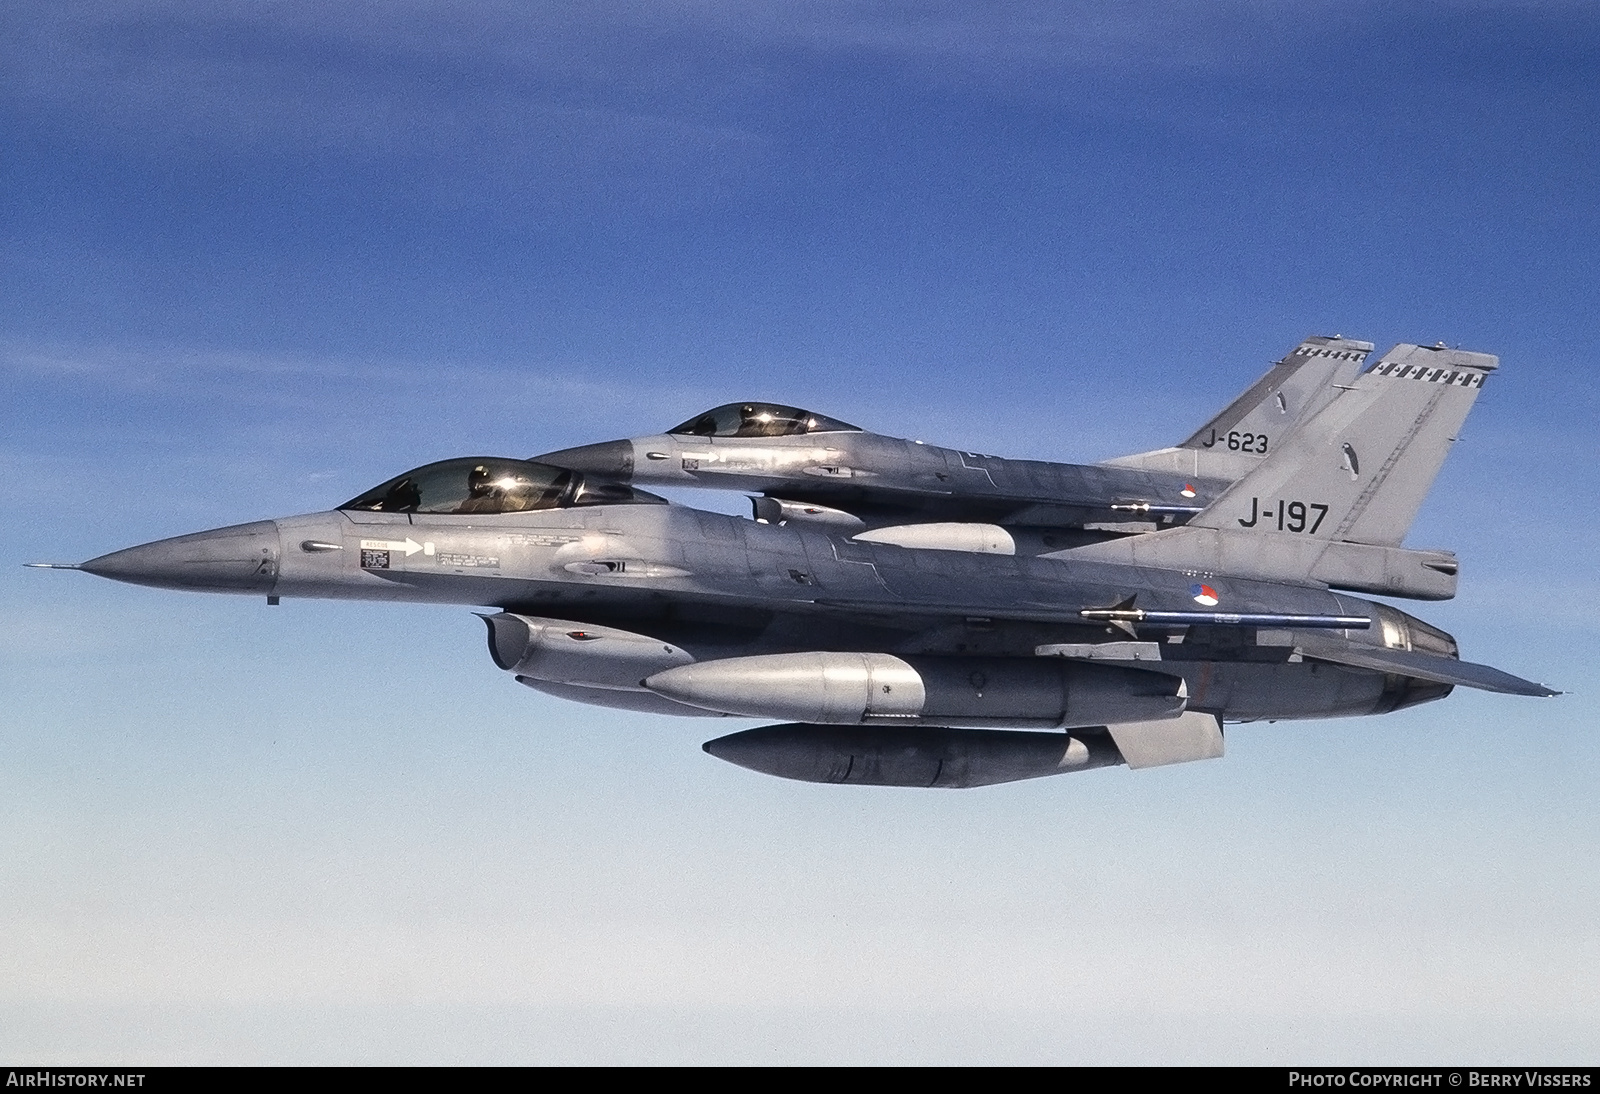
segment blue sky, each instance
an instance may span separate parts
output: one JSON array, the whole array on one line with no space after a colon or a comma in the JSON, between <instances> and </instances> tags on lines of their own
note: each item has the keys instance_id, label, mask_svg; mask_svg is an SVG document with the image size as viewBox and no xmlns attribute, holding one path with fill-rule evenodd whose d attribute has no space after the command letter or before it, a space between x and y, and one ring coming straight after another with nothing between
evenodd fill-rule
<instances>
[{"instance_id":1,"label":"blue sky","mask_svg":"<svg viewBox=\"0 0 1600 1094\"><path fill-rule=\"evenodd\" d=\"M16 1060L241 1061L1592 1062L1600 1045L1600 866L1595 719L1585 694L1596 656L1595 361L1600 355L1600 15L1582 3L620 3L585 5L92 2L13 6L0 16L0 602L0 1057ZM1018 456L1094 460L1179 439L1306 334L1337 332L1379 343L1445 341L1503 357L1409 541L1461 552L1462 596L1416 612L1456 633L1465 654L1574 692L1549 703L1473 693L1386 718L1234 728L1225 761L1139 773L1116 770L956 794L827 788L764 779L701 754L705 725L562 704L517 687L484 656L480 624L460 608L287 603L166 593L22 568L206 527L328 507L415 463L465 453L523 454L663 428L713 404L752 395L807 406L896 435Z\"/></svg>"}]
</instances>

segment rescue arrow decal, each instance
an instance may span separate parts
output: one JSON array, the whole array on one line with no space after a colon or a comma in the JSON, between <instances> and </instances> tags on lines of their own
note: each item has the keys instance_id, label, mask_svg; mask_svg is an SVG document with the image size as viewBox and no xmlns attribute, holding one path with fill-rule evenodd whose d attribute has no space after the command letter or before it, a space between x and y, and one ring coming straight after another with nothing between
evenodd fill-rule
<instances>
[{"instance_id":1,"label":"rescue arrow decal","mask_svg":"<svg viewBox=\"0 0 1600 1094\"><path fill-rule=\"evenodd\" d=\"M424 545L408 538L403 541L361 540L360 545L361 550L382 550L401 551L408 557L416 552L425 550Z\"/></svg>"}]
</instances>

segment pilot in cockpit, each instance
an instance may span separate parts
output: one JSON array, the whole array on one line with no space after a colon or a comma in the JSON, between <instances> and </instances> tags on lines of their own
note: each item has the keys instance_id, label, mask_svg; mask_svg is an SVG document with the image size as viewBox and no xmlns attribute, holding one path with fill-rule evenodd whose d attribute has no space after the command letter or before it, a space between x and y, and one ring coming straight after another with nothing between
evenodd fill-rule
<instances>
[{"instance_id":1,"label":"pilot in cockpit","mask_svg":"<svg viewBox=\"0 0 1600 1094\"><path fill-rule=\"evenodd\" d=\"M734 404L725 405L703 413L669 430L670 434L711 437L774 438L806 434L844 431L859 432L859 427L794 407L764 403Z\"/></svg>"},{"instance_id":2,"label":"pilot in cockpit","mask_svg":"<svg viewBox=\"0 0 1600 1094\"><path fill-rule=\"evenodd\" d=\"M504 492L496 483L487 467L482 464L476 464L467 474L468 497L456 508L458 513L498 513L505 507Z\"/></svg>"}]
</instances>

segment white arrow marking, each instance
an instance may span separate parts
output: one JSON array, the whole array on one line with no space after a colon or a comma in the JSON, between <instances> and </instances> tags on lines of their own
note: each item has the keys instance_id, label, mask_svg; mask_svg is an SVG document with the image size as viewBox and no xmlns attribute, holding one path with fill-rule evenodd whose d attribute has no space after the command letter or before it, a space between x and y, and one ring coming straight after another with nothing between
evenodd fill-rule
<instances>
[{"instance_id":1,"label":"white arrow marking","mask_svg":"<svg viewBox=\"0 0 1600 1094\"><path fill-rule=\"evenodd\" d=\"M424 546L409 538L401 541L361 540L360 545L361 549L368 550L394 550L403 551L407 557L422 550Z\"/></svg>"}]
</instances>

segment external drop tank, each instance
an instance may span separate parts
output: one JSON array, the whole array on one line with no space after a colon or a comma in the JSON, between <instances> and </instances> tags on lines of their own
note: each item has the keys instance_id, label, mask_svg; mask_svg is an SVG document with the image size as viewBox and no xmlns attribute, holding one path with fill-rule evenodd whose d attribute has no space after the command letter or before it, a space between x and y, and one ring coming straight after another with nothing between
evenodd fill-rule
<instances>
[{"instance_id":1,"label":"external drop tank","mask_svg":"<svg viewBox=\"0 0 1600 1094\"><path fill-rule=\"evenodd\" d=\"M928 728L858 727L788 724L763 727L721 737L702 746L709 755L757 772L800 781L822 783L960 789L1010 782L1124 763L1123 757L1107 732L1072 733Z\"/></svg>"}]
</instances>

